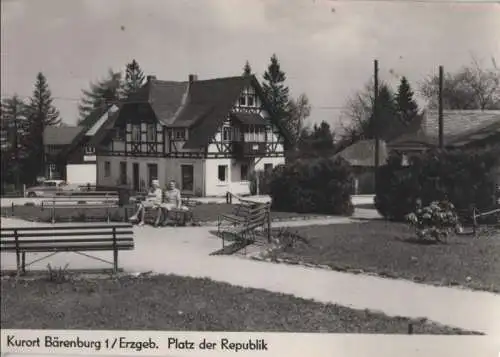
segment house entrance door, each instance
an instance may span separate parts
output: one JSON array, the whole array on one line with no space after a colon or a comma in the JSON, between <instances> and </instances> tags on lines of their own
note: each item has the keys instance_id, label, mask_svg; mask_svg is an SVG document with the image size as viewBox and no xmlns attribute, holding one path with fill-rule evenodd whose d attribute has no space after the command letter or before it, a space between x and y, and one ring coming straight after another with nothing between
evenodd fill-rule
<instances>
[{"instance_id":1,"label":"house entrance door","mask_svg":"<svg viewBox=\"0 0 500 357\"><path fill-rule=\"evenodd\" d=\"M140 180L139 165L138 163L134 163L133 166L133 187L134 191L139 191L140 185Z\"/></svg>"},{"instance_id":2,"label":"house entrance door","mask_svg":"<svg viewBox=\"0 0 500 357\"><path fill-rule=\"evenodd\" d=\"M193 165L181 165L181 191L186 192L190 192L191 194L194 190L194 169Z\"/></svg>"}]
</instances>

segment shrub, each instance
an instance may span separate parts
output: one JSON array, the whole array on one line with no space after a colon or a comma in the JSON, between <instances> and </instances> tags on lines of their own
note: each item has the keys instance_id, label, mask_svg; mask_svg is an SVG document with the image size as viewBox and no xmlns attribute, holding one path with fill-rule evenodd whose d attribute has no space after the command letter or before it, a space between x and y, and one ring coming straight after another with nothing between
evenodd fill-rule
<instances>
[{"instance_id":1,"label":"shrub","mask_svg":"<svg viewBox=\"0 0 500 357\"><path fill-rule=\"evenodd\" d=\"M254 172L250 175L250 192L253 196L257 194L257 176L259 180L259 195L270 195L270 185L273 175L273 171L258 171Z\"/></svg>"},{"instance_id":2,"label":"shrub","mask_svg":"<svg viewBox=\"0 0 500 357\"><path fill-rule=\"evenodd\" d=\"M51 282L58 284L60 284L66 282L70 280L70 275L68 271L68 268L69 264L67 264L63 267L59 267L58 269L54 269L50 264L47 265L48 273L47 279Z\"/></svg>"},{"instance_id":3,"label":"shrub","mask_svg":"<svg viewBox=\"0 0 500 357\"><path fill-rule=\"evenodd\" d=\"M432 202L429 206L423 207L420 201L418 201L416 211L407 215L406 217L408 224L414 228L419 239L433 239L440 242L444 239L446 239L453 230L459 229L458 217L453 204L444 200L440 202L436 201Z\"/></svg>"},{"instance_id":4,"label":"shrub","mask_svg":"<svg viewBox=\"0 0 500 357\"><path fill-rule=\"evenodd\" d=\"M352 177L351 167L346 161L340 158L334 160L325 158L308 160L296 160L286 165L279 166L274 169L270 182L270 194L272 198L273 209L281 211L295 212L351 215L354 210L350 196Z\"/></svg>"},{"instance_id":5,"label":"shrub","mask_svg":"<svg viewBox=\"0 0 500 357\"><path fill-rule=\"evenodd\" d=\"M433 150L411 158L408 166L402 166L400 154L391 156L386 164L379 169L375 201L376 208L385 218L395 220L403 220L407 214L411 213L416 205L417 199L421 200L423 205L428 205L432 202L446 200L454 203L457 210L471 212L472 206L481 209L486 209L492 206L495 193L495 176L493 171L498 159L498 154L491 150L448 150Z\"/></svg>"}]
</instances>

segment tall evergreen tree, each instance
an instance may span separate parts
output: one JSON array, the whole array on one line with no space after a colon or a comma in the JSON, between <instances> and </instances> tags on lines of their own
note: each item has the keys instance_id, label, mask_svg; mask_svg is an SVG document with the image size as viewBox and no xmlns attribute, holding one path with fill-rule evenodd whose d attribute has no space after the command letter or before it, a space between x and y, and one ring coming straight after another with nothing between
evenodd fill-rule
<instances>
[{"instance_id":1,"label":"tall evergreen tree","mask_svg":"<svg viewBox=\"0 0 500 357\"><path fill-rule=\"evenodd\" d=\"M284 83L286 79L286 75L282 70L276 54L273 54L270 60L270 63L267 70L264 74L263 91L275 114L281 120L285 120L289 98L289 89Z\"/></svg>"},{"instance_id":2,"label":"tall evergreen tree","mask_svg":"<svg viewBox=\"0 0 500 357\"><path fill-rule=\"evenodd\" d=\"M145 81L145 75L137 61L134 59L126 65L125 75L125 79L123 85L123 97L126 98L131 94L135 92L140 88L141 88Z\"/></svg>"},{"instance_id":3,"label":"tall evergreen tree","mask_svg":"<svg viewBox=\"0 0 500 357\"><path fill-rule=\"evenodd\" d=\"M83 121L91 112L97 108L108 105L118 101L122 98L123 87L122 74L119 72L115 72L109 68L107 76L103 79L90 84L90 89L81 91L83 95L78 107L79 113L79 122Z\"/></svg>"},{"instance_id":4,"label":"tall evergreen tree","mask_svg":"<svg viewBox=\"0 0 500 357\"><path fill-rule=\"evenodd\" d=\"M2 148L2 182L14 182L19 188L20 178L21 162L26 156L26 151L24 146L27 129L26 107L24 102L15 93L12 97L6 98L1 102L1 129L6 135L7 141Z\"/></svg>"},{"instance_id":5,"label":"tall evergreen tree","mask_svg":"<svg viewBox=\"0 0 500 357\"><path fill-rule=\"evenodd\" d=\"M395 96L395 101L397 113L399 118L403 123L408 124L410 123L418 116L419 112L418 106L414 98L414 94L406 77L403 76L398 87L398 90Z\"/></svg>"},{"instance_id":6,"label":"tall evergreen tree","mask_svg":"<svg viewBox=\"0 0 500 357\"><path fill-rule=\"evenodd\" d=\"M36 178L36 175L43 173L45 156L43 140L43 134L46 127L59 125L61 121L59 112L53 104L53 100L51 92L48 85L46 77L40 72L37 76L32 97L30 98L26 107L26 113L29 124L29 133L27 137L27 144L29 155L31 174L32 179Z\"/></svg>"},{"instance_id":7,"label":"tall evergreen tree","mask_svg":"<svg viewBox=\"0 0 500 357\"><path fill-rule=\"evenodd\" d=\"M254 73L252 73L252 69L249 62L250 61L246 61L246 62L243 69L243 76L245 77L250 76Z\"/></svg>"}]
</instances>

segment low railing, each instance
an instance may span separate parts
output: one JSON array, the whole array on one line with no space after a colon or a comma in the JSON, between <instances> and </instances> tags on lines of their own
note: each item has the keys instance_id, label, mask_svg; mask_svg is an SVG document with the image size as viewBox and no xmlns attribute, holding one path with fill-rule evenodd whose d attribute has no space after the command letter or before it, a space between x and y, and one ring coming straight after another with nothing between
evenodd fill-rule
<instances>
[{"instance_id":1,"label":"low railing","mask_svg":"<svg viewBox=\"0 0 500 357\"><path fill-rule=\"evenodd\" d=\"M472 215L473 223L473 231L474 235L476 235L478 226L479 226L478 219L490 216L496 215L500 216L500 208L496 208L485 212L480 212L478 209L474 208L473 211L473 217Z\"/></svg>"}]
</instances>

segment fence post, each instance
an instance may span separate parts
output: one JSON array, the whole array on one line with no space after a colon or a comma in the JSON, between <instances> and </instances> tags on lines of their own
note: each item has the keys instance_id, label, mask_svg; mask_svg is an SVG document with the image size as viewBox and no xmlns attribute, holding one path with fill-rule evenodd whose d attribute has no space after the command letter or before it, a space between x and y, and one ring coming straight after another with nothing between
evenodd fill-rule
<instances>
[{"instance_id":1,"label":"fence post","mask_svg":"<svg viewBox=\"0 0 500 357\"><path fill-rule=\"evenodd\" d=\"M11 203L11 215L14 216L14 205L15 207L13 200Z\"/></svg>"},{"instance_id":2,"label":"fence post","mask_svg":"<svg viewBox=\"0 0 500 357\"><path fill-rule=\"evenodd\" d=\"M52 204L53 202L52 209L52 224L55 224L55 213L56 203L55 196L53 196L53 200Z\"/></svg>"},{"instance_id":3,"label":"fence post","mask_svg":"<svg viewBox=\"0 0 500 357\"><path fill-rule=\"evenodd\" d=\"M113 272L116 274L118 271L118 256L117 241L116 232L116 228L115 225L112 229L113 235L113 257L114 261L113 266Z\"/></svg>"},{"instance_id":4,"label":"fence post","mask_svg":"<svg viewBox=\"0 0 500 357\"><path fill-rule=\"evenodd\" d=\"M16 251L16 261L17 271L19 275L20 269L20 256L19 243L18 230L16 229L14 229L14 235Z\"/></svg>"},{"instance_id":5,"label":"fence post","mask_svg":"<svg viewBox=\"0 0 500 357\"><path fill-rule=\"evenodd\" d=\"M109 207L108 196L108 192L106 192L105 195L105 201L106 209L107 221L108 225L110 222L110 216Z\"/></svg>"},{"instance_id":6,"label":"fence post","mask_svg":"<svg viewBox=\"0 0 500 357\"><path fill-rule=\"evenodd\" d=\"M267 209L267 233L268 243L271 243L271 206L269 205Z\"/></svg>"},{"instance_id":7,"label":"fence post","mask_svg":"<svg viewBox=\"0 0 500 357\"><path fill-rule=\"evenodd\" d=\"M477 220L476 212L476 208L474 206L473 211L473 218L472 216L473 220L473 235L476 236Z\"/></svg>"}]
</instances>

